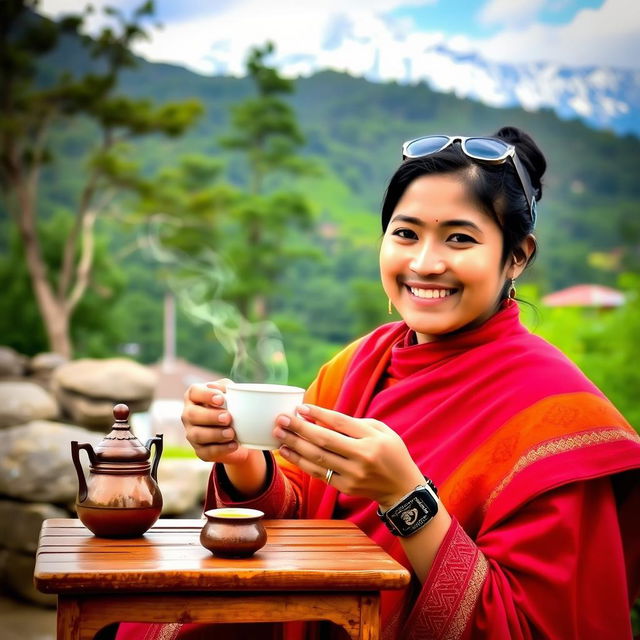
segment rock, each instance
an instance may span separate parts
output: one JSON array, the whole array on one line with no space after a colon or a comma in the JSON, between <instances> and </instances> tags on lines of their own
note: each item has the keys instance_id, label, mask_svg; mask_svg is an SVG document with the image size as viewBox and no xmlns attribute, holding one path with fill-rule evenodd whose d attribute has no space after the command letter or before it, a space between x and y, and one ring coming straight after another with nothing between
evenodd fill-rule
<instances>
[{"instance_id":1,"label":"rock","mask_svg":"<svg viewBox=\"0 0 640 640\"><path fill-rule=\"evenodd\" d=\"M75 426L41 420L37 420L24 425L10 427L0 431L0 493L15 499L33 502L48 502L62 504L73 502L77 493L78 481L71 457L70 441L76 440L81 443L88 442L94 446L102 439L103 434L98 434ZM82 461L87 464L83 453Z\"/></svg>"},{"instance_id":2,"label":"rock","mask_svg":"<svg viewBox=\"0 0 640 640\"><path fill-rule=\"evenodd\" d=\"M54 397L39 385L28 381L0 381L0 428L10 426L22 424L33 420L42 419L47 420L57 417L59 410Z\"/></svg>"},{"instance_id":3,"label":"rock","mask_svg":"<svg viewBox=\"0 0 640 640\"><path fill-rule=\"evenodd\" d=\"M58 388L55 393L59 403L72 422L87 428L103 432L108 431L114 422L113 409L120 400L103 400L95 399L68 392ZM145 411L150 403L150 399L138 402L129 400L126 402L132 414Z\"/></svg>"},{"instance_id":4,"label":"rock","mask_svg":"<svg viewBox=\"0 0 640 640\"><path fill-rule=\"evenodd\" d=\"M39 382L49 387L53 373L59 366L68 362L68 359L59 354L50 352L46 352L35 355L30 361L29 368L32 376Z\"/></svg>"},{"instance_id":5,"label":"rock","mask_svg":"<svg viewBox=\"0 0 640 640\"><path fill-rule=\"evenodd\" d=\"M59 366L53 373L51 385L59 404L75 423L92 428L107 429L113 422L113 405L124 401L133 413L146 411L150 405L157 381L157 375L148 368L133 361L121 358L99 360L89 359L76 360Z\"/></svg>"},{"instance_id":6,"label":"rock","mask_svg":"<svg viewBox=\"0 0 640 640\"><path fill-rule=\"evenodd\" d=\"M4 523L0 531L0 546L10 550L35 554L43 521L50 518L69 518L69 513L50 504L40 503L27 503L9 500L0 500L0 521Z\"/></svg>"},{"instance_id":7,"label":"rock","mask_svg":"<svg viewBox=\"0 0 640 640\"><path fill-rule=\"evenodd\" d=\"M192 517L199 517L201 513L201 504L205 495L208 478L212 465L197 458L161 458L158 469L158 482L163 498L162 516L188 515Z\"/></svg>"},{"instance_id":8,"label":"rock","mask_svg":"<svg viewBox=\"0 0 640 640\"><path fill-rule=\"evenodd\" d=\"M24 375L27 363L27 358L9 347L4 346L0 346L0 377L9 377L22 376Z\"/></svg>"},{"instance_id":9,"label":"rock","mask_svg":"<svg viewBox=\"0 0 640 640\"><path fill-rule=\"evenodd\" d=\"M0 577L5 587L9 592L22 598L43 606L56 607L57 597L53 594L45 594L37 591L34 585L33 578L35 566L35 556L11 550L2 550L0 553Z\"/></svg>"}]
</instances>

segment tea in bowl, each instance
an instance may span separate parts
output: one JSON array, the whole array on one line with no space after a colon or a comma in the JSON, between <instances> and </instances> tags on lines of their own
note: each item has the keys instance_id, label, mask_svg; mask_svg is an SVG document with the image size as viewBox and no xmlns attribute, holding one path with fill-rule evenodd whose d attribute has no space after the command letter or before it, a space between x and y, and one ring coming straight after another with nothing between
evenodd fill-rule
<instances>
[{"instance_id":1,"label":"tea in bowl","mask_svg":"<svg viewBox=\"0 0 640 640\"><path fill-rule=\"evenodd\" d=\"M276 417L282 413L293 414L297 406L302 403L305 390L297 387L275 384L249 383L238 383L232 382L227 385L227 389L225 394L227 407L233 419L233 425L238 443L246 448L264 450L274 450L279 448L280 444L272 435Z\"/></svg>"},{"instance_id":2,"label":"tea in bowl","mask_svg":"<svg viewBox=\"0 0 640 640\"><path fill-rule=\"evenodd\" d=\"M245 558L251 556L265 545L267 538L266 530L261 520L264 516L263 512L255 509L235 508L225 508L207 510L204 514L207 520L200 533L200 543L214 555L223 558Z\"/></svg>"}]
</instances>

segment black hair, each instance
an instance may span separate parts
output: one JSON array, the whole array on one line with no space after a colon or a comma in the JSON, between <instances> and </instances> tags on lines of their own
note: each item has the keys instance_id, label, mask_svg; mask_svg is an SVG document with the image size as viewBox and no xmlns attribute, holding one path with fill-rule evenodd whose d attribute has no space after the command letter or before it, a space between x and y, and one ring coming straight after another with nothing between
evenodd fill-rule
<instances>
[{"instance_id":1,"label":"black hair","mask_svg":"<svg viewBox=\"0 0 640 640\"><path fill-rule=\"evenodd\" d=\"M385 193L381 216L382 228L385 233L394 210L411 182L421 176L431 174L457 174L466 186L472 200L497 222L502 231L503 239L503 265L511 255L522 259L520 244L532 232L534 225L524 191L512 162L508 161L502 164L492 165L476 161L465 155L459 144L455 143L441 151L424 157L405 160L392 177ZM512 125L500 129L491 136L502 139L515 146L518 157L529 175L534 190L536 202L540 200L542 195L542 178L547 166L545 157L530 135ZM528 262L535 257L535 248Z\"/></svg>"}]
</instances>

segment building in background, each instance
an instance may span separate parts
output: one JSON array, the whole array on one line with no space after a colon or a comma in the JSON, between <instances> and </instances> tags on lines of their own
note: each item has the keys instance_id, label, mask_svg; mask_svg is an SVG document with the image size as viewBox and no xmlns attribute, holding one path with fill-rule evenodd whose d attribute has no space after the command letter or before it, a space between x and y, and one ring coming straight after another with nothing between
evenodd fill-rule
<instances>
[{"instance_id":1,"label":"building in background","mask_svg":"<svg viewBox=\"0 0 640 640\"><path fill-rule=\"evenodd\" d=\"M580 284L563 289L552 293L542 298L542 303L550 307L569 307L573 306L584 307L592 307L608 309L618 307L625 303L625 297L622 292L612 288L600 285L588 284Z\"/></svg>"}]
</instances>

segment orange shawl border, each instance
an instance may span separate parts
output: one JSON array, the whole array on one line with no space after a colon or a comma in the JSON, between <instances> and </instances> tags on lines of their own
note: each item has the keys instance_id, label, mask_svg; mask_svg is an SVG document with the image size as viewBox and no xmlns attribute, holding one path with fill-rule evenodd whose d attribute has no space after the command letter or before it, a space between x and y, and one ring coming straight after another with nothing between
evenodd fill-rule
<instances>
[{"instance_id":1,"label":"orange shawl border","mask_svg":"<svg viewBox=\"0 0 640 640\"><path fill-rule=\"evenodd\" d=\"M616 444L640 443L640 437L608 400L588 392L577 392L547 397L517 414L498 429L454 470L440 487L441 499L450 511L460 520L471 535L505 517L523 501L522 494L525 490L527 500L543 492L567 482L587 479L628 469L629 460L624 458L617 469L615 460ZM571 454L586 450L591 455L579 469L571 464ZM608 460L605 471L599 466L605 456ZM601 445L611 445L609 449L594 449ZM552 460L556 463L552 469L549 464ZM535 482L533 490L530 480Z\"/></svg>"},{"instance_id":2,"label":"orange shawl border","mask_svg":"<svg viewBox=\"0 0 640 640\"><path fill-rule=\"evenodd\" d=\"M606 398L587 391L548 396L515 415L494 432L445 479L439 483L442 502L472 537L481 529L492 525L527 500L563 483L592 478L629 469L629 458L622 455L619 468L615 462L615 454L620 449L624 450L630 442L640 443L640 437ZM305 401L328 408L335 408L350 366L365 338L353 342L320 369L319 374L306 393ZM323 482L311 478L276 454L277 462L301 498L304 490L308 490L303 517L331 517L338 493ZM363 390L361 403L369 399L386 368L392 346L390 345ZM571 455L583 451L591 454L579 472L571 462ZM543 478L537 469L545 469Z\"/></svg>"}]
</instances>

